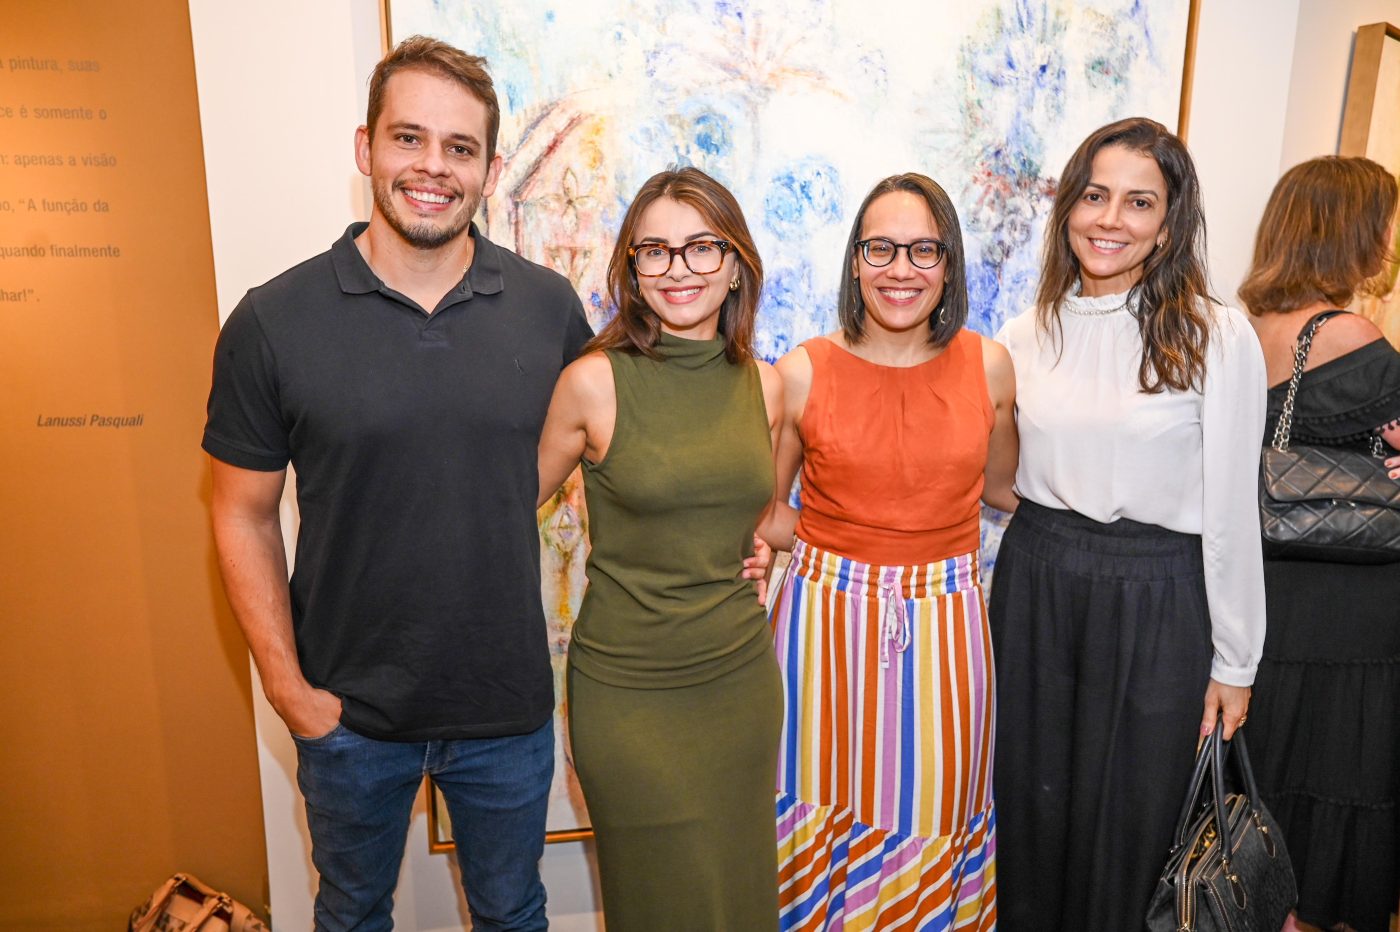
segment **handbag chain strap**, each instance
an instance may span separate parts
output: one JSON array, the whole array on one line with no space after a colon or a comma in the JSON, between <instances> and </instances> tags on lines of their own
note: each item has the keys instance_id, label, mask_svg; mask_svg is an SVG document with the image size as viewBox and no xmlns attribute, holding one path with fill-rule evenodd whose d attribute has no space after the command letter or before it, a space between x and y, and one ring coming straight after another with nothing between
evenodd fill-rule
<instances>
[{"instance_id":1,"label":"handbag chain strap","mask_svg":"<svg viewBox=\"0 0 1400 932\"><path fill-rule=\"evenodd\" d=\"M1280 452L1286 452L1289 447L1296 397L1313 339L1317 331L1333 314L1327 314L1314 318L1298 339L1295 351L1293 369L1282 413L1276 425L1271 444L1272 448ZM1383 459L1384 453L1379 435L1372 434L1370 438L1371 452L1374 457Z\"/></svg>"}]
</instances>

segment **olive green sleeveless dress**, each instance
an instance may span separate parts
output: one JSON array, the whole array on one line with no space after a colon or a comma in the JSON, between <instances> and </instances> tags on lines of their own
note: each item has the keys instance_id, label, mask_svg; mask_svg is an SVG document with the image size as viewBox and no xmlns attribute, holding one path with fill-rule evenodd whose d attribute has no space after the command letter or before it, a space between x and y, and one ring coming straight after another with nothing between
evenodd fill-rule
<instances>
[{"instance_id":1,"label":"olive green sleeveless dress","mask_svg":"<svg viewBox=\"0 0 1400 932\"><path fill-rule=\"evenodd\" d=\"M603 462L583 465L590 538L589 585L573 632L568 673L570 737L573 757L594 828L605 921L608 932L756 932L777 928L775 781L783 696L766 618L750 581L739 578L758 518L773 492L772 450L757 366L728 364L721 340L696 341L661 335L660 360L609 350L617 397L616 427Z\"/></svg>"}]
</instances>

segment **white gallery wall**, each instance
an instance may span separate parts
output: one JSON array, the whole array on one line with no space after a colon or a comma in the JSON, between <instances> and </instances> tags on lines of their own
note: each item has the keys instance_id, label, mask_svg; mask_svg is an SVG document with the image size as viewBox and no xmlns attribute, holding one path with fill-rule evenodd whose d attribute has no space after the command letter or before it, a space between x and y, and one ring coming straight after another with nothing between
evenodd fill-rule
<instances>
[{"instance_id":1,"label":"white gallery wall","mask_svg":"<svg viewBox=\"0 0 1400 932\"><path fill-rule=\"evenodd\" d=\"M1198 168L1206 215L1210 273L1215 296L1229 305L1239 305L1235 293L1249 266L1255 229L1279 170L1299 0L1202 0L1187 139Z\"/></svg>"},{"instance_id":2,"label":"white gallery wall","mask_svg":"<svg viewBox=\"0 0 1400 932\"><path fill-rule=\"evenodd\" d=\"M382 52L378 0L241 0L192 0L190 6L207 176L220 320L224 320L249 288L330 247L350 222L368 218L369 189L353 163L353 133L365 116L368 76ZM296 752L284 726L263 698L255 673L254 691L270 885L270 904L275 930L310 930L315 883L302 803L295 779ZM410 932L461 929L469 923L452 856L428 854L425 801L419 794L395 907L396 928ZM588 844L548 845L542 869L547 888L552 928L568 932L601 930ZM284 500L284 526L295 518L290 492Z\"/></svg>"},{"instance_id":3,"label":"white gallery wall","mask_svg":"<svg viewBox=\"0 0 1400 932\"><path fill-rule=\"evenodd\" d=\"M1292 55L1290 85L1281 168L1286 169L1315 156L1335 153L1340 137L1342 111L1350 75L1351 52L1356 27L1385 21L1400 27L1400 0L1304 0L1297 17L1297 36Z\"/></svg>"},{"instance_id":4,"label":"white gallery wall","mask_svg":"<svg viewBox=\"0 0 1400 932\"><path fill-rule=\"evenodd\" d=\"M329 247L349 222L368 216L368 190L353 163L352 134L364 116L367 77L381 51L378 0L242 0L190 0L220 314L225 319L246 289ZM1382 19L1400 24L1400 0L1203 0L1188 140L1201 173L1208 223L1212 278L1217 294L1230 302L1248 264L1254 229L1279 170L1311 156L1334 152L1355 27ZM295 773L295 752L280 722L255 689L272 911L276 930L310 929L314 879ZM426 821L420 799L408 845L395 914L397 927L408 932L462 928L467 921L451 857L427 854ZM564 931L601 929L590 846L573 843L547 846L543 867L553 927Z\"/></svg>"}]
</instances>

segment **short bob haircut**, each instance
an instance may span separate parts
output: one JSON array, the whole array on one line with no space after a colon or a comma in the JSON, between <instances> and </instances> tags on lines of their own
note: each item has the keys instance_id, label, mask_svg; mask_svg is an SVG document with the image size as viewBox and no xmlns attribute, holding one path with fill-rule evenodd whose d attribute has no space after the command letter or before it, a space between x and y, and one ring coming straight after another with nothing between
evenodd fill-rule
<instances>
[{"instance_id":1,"label":"short bob haircut","mask_svg":"<svg viewBox=\"0 0 1400 932\"><path fill-rule=\"evenodd\" d=\"M1397 204L1397 181L1382 166L1367 158L1330 156L1309 160L1291 168L1278 181L1265 208L1256 239L1251 268L1237 293L1253 315L1293 310L1320 301L1345 309L1359 290L1384 291L1381 275L1391 257L1389 240Z\"/></svg>"},{"instance_id":2,"label":"short bob haircut","mask_svg":"<svg viewBox=\"0 0 1400 932\"><path fill-rule=\"evenodd\" d=\"M857 244L862 238L864 218L871 204L880 197L893 192L907 192L921 199L929 208L941 239L946 248L943 294L929 319L929 343L936 347L945 347L965 324L968 313L964 247L959 220L953 203L942 187L928 176L910 172L887 177L876 184L862 202L855 216L846 246L838 295L838 319L847 342L854 346L864 341L866 312L856 263L862 262Z\"/></svg>"},{"instance_id":3,"label":"short bob haircut","mask_svg":"<svg viewBox=\"0 0 1400 932\"><path fill-rule=\"evenodd\" d=\"M500 110L492 79L486 69L486 58L468 54L442 41L417 34L403 40L376 65L370 77L366 125L367 135L373 140L378 120L383 108L388 81L395 73L405 70L419 70L454 81L485 106L487 113L485 159L488 164L495 156L500 120Z\"/></svg>"},{"instance_id":4,"label":"short bob haircut","mask_svg":"<svg viewBox=\"0 0 1400 932\"><path fill-rule=\"evenodd\" d=\"M1153 158L1166 181L1166 212L1162 228L1166 239L1146 259L1141 280L1131 289L1138 299L1137 317L1142 344L1138 378L1142 392L1155 393L1168 389L1184 391L1203 387L1207 352L1211 329L1209 286L1205 269L1205 226L1198 179L1192 158L1183 142L1159 122L1137 116L1108 124L1092 132L1072 155L1063 171L1046 231L1040 282L1036 297L1037 323L1042 332L1058 332L1060 311L1067 295L1079 284L1080 267L1069 241L1069 218L1092 179L1093 161L1100 151L1113 145Z\"/></svg>"},{"instance_id":5,"label":"short bob haircut","mask_svg":"<svg viewBox=\"0 0 1400 932\"><path fill-rule=\"evenodd\" d=\"M607 281L616 314L585 348L585 352L615 348L660 359L655 347L661 336L661 320L642 298L628 252L646 209L664 197L694 208L718 237L729 242L735 257L739 288L726 292L719 314L718 331L725 341L725 356L730 363L743 363L752 359L755 320L763 281L762 265L739 203L723 185L696 167L687 167L660 172L646 181L627 210L608 266Z\"/></svg>"}]
</instances>

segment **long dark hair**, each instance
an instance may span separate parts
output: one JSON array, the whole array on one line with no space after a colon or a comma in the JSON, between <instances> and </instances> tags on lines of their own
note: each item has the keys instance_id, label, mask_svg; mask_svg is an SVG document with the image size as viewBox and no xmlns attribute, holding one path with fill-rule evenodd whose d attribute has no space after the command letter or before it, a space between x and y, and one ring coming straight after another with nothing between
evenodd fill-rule
<instances>
[{"instance_id":1,"label":"long dark hair","mask_svg":"<svg viewBox=\"0 0 1400 932\"><path fill-rule=\"evenodd\" d=\"M1279 180L1267 202L1256 238L1252 264L1238 295L1252 314L1293 310L1321 300L1343 309L1369 283L1373 292L1390 256L1391 225L1397 206L1397 181L1385 168L1368 158L1329 156L1309 160L1291 168Z\"/></svg>"},{"instance_id":2,"label":"long dark hair","mask_svg":"<svg viewBox=\"0 0 1400 932\"><path fill-rule=\"evenodd\" d=\"M858 262L856 243L861 239L864 217L871 204L879 197L894 192L908 192L922 199L928 206L946 248L943 293L929 320L929 343L937 347L945 347L965 324L968 312L964 249L959 220L953 203L942 187L925 175L910 172L887 177L875 185L862 202L854 218L843 259L838 304L838 317L847 343L855 345L864 341L866 311L858 277L852 274L852 263Z\"/></svg>"},{"instance_id":3,"label":"long dark hair","mask_svg":"<svg viewBox=\"0 0 1400 932\"><path fill-rule=\"evenodd\" d=\"M727 292L720 309L718 332L725 340L725 354L729 363L743 363L753 358L753 335L756 312L763 281L762 264L740 207L732 194L719 182L695 167L666 170L651 177L642 187L626 211L608 267L607 280L616 315L586 346L584 352L617 348L659 359L655 347L661 336L661 321L640 293L628 253L641 218L650 205L663 197L693 207L723 240L730 242L737 261L738 289Z\"/></svg>"},{"instance_id":4,"label":"long dark hair","mask_svg":"<svg viewBox=\"0 0 1400 932\"><path fill-rule=\"evenodd\" d=\"M1037 322L1042 332L1058 331L1063 300L1080 279L1080 266L1068 239L1069 216L1091 181L1093 160L1100 150L1115 145L1154 158L1166 182L1165 241L1147 257L1141 278L1132 289L1138 300L1137 320L1143 348L1137 380L1143 392L1156 393L1166 389L1185 391L1203 386L1210 333L1209 304L1216 303L1209 293L1205 259L1205 227L1198 180L1192 159L1183 142L1155 120L1131 117L1099 128L1083 141L1064 168L1047 230L1039 285L1036 297Z\"/></svg>"}]
</instances>

